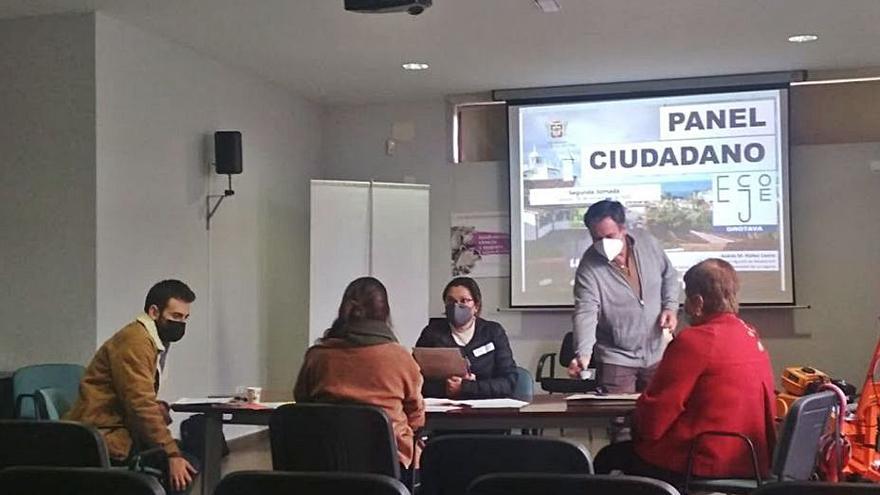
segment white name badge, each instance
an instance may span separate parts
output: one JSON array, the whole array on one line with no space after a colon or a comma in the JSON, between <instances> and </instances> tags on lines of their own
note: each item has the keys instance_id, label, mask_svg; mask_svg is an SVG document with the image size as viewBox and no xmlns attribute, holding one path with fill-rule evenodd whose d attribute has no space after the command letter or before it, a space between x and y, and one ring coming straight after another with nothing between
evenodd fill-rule
<instances>
[{"instance_id":1,"label":"white name badge","mask_svg":"<svg viewBox=\"0 0 880 495\"><path fill-rule=\"evenodd\" d=\"M491 342L483 346L474 349L473 353L474 357L479 357L490 352L492 352L495 348L494 343Z\"/></svg>"}]
</instances>

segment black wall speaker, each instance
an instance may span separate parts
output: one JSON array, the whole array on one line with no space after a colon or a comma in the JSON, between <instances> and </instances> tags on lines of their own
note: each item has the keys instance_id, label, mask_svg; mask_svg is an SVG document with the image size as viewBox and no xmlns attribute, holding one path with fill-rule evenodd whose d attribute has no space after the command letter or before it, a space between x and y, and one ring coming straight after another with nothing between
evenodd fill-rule
<instances>
[{"instance_id":1,"label":"black wall speaker","mask_svg":"<svg viewBox=\"0 0 880 495\"><path fill-rule=\"evenodd\" d=\"M214 134L216 172L219 174L238 174L242 173L242 155L241 132L237 131L217 131Z\"/></svg>"}]
</instances>

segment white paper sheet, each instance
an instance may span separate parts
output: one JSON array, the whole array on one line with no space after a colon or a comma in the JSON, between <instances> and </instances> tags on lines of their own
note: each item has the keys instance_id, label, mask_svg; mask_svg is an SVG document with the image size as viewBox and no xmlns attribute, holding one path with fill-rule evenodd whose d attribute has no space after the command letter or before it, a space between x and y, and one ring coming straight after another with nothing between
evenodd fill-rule
<instances>
[{"instance_id":1,"label":"white paper sheet","mask_svg":"<svg viewBox=\"0 0 880 495\"><path fill-rule=\"evenodd\" d=\"M453 410L457 410L462 408L462 406L452 405L426 405L425 412L432 413L444 413Z\"/></svg>"},{"instance_id":2,"label":"white paper sheet","mask_svg":"<svg viewBox=\"0 0 880 495\"><path fill-rule=\"evenodd\" d=\"M528 404L528 402L511 399L482 399L460 400L437 398L425 398L426 407L443 406L465 406L475 408L520 408Z\"/></svg>"}]
</instances>

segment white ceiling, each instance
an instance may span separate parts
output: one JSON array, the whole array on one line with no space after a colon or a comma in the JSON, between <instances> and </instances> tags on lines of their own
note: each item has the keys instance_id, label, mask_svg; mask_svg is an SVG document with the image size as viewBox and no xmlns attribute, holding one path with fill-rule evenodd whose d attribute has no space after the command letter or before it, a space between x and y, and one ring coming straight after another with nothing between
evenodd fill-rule
<instances>
[{"instance_id":1,"label":"white ceiling","mask_svg":"<svg viewBox=\"0 0 880 495\"><path fill-rule=\"evenodd\" d=\"M841 69L880 66L880 0L560 0L562 13L542 14L530 0L434 0L434 6L419 17L403 14L369 15L344 12L342 0L0 0L0 18L97 9L111 16L176 41L219 60L277 82L310 99L328 104L345 104L410 100L493 89L798 69ZM786 42L787 36L798 33L819 33L819 42L799 45ZM410 60L429 62L431 70L414 74L400 69L400 64Z\"/></svg>"}]
</instances>

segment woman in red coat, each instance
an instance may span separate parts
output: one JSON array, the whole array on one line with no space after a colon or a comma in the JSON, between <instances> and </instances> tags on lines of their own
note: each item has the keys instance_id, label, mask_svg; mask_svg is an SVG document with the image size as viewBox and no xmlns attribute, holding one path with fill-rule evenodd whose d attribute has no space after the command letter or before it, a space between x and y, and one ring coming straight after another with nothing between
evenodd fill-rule
<instances>
[{"instance_id":1,"label":"woman in red coat","mask_svg":"<svg viewBox=\"0 0 880 495\"><path fill-rule=\"evenodd\" d=\"M759 467L764 475L768 472L775 442L775 402L773 372L768 354L754 329L737 317L739 283L733 266L721 259L708 259L691 268L684 276L686 297L684 308L691 322L669 345L650 384L638 400L633 422L634 438L632 443L612 445L596 457L596 472L620 468L629 473L653 476L680 485L686 472L688 452L695 437L704 431L721 431L739 433L748 436L755 445ZM704 437L695 453L692 473L699 477L754 477L753 469L747 447L740 439L726 437Z\"/></svg>"}]
</instances>

